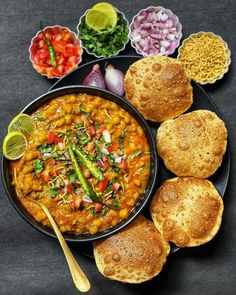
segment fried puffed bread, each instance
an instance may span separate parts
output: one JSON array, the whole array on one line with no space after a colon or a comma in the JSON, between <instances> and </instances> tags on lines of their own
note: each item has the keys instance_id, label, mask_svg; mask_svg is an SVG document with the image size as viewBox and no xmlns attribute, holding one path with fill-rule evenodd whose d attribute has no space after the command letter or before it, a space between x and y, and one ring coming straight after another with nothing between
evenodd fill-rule
<instances>
[{"instance_id":1,"label":"fried puffed bread","mask_svg":"<svg viewBox=\"0 0 236 295\"><path fill-rule=\"evenodd\" d=\"M139 110L146 119L156 122L160 122L177 117L184 112L189 109L193 102L192 87L184 65L179 61L172 58L161 56L148 56L133 63L129 68L125 76L125 90L127 99Z\"/></svg>"},{"instance_id":2,"label":"fried puffed bread","mask_svg":"<svg viewBox=\"0 0 236 295\"><path fill-rule=\"evenodd\" d=\"M152 222L148 220L143 216L138 216L133 222L124 229L115 234L105 239L94 242L93 245L94 255L96 264L100 272L106 277L110 279L120 281L126 283L140 283L151 279L159 273L166 261L166 258L169 253L170 249L168 242L165 241Z\"/></svg>"},{"instance_id":3,"label":"fried puffed bread","mask_svg":"<svg viewBox=\"0 0 236 295\"><path fill-rule=\"evenodd\" d=\"M214 174L221 164L224 155L226 151L227 141L227 131L224 122L213 112L206 110L198 110L182 115L175 119L164 122L159 127L157 134L157 149L158 153L163 160L167 168L172 172L178 176L192 176L202 178L207 178Z\"/></svg>"},{"instance_id":4,"label":"fried puffed bread","mask_svg":"<svg viewBox=\"0 0 236 295\"><path fill-rule=\"evenodd\" d=\"M157 191L151 203L150 210L152 218L156 227L167 241L170 241L180 247L189 247L201 245L211 240L216 234L220 228L224 206L222 199L211 182L205 179L189 177L177 177L165 181Z\"/></svg>"}]
</instances>

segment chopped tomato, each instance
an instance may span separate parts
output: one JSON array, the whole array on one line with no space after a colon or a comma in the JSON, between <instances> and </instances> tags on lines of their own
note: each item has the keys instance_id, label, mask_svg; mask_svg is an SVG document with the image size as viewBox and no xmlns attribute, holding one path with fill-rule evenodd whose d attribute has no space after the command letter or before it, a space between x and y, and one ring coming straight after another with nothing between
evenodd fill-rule
<instances>
[{"instance_id":1,"label":"chopped tomato","mask_svg":"<svg viewBox=\"0 0 236 295\"><path fill-rule=\"evenodd\" d=\"M53 68L51 73L52 73L53 76L60 76L62 72L62 71L59 70L57 66L56 68Z\"/></svg>"},{"instance_id":2,"label":"chopped tomato","mask_svg":"<svg viewBox=\"0 0 236 295\"><path fill-rule=\"evenodd\" d=\"M96 203L95 206L95 211L96 213L100 211L102 207L102 204L98 203Z\"/></svg>"},{"instance_id":3,"label":"chopped tomato","mask_svg":"<svg viewBox=\"0 0 236 295\"><path fill-rule=\"evenodd\" d=\"M76 195L74 196L73 197L73 207L74 209L78 209L80 206L81 200L80 196Z\"/></svg>"},{"instance_id":4,"label":"chopped tomato","mask_svg":"<svg viewBox=\"0 0 236 295\"><path fill-rule=\"evenodd\" d=\"M118 191L120 187L120 184L116 182L117 183L112 184L112 187L114 191Z\"/></svg>"},{"instance_id":5,"label":"chopped tomato","mask_svg":"<svg viewBox=\"0 0 236 295\"><path fill-rule=\"evenodd\" d=\"M105 178L103 180L98 182L98 189L100 192L104 192L106 189L108 184L108 180L109 179Z\"/></svg>"},{"instance_id":6,"label":"chopped tomato","mask_svg":"<svg viewBox=\"0 0 236 295\"><path fill-rule=\"evenodd\" d=\"M110 166L110 164L108 160L104 161L103 162L103 167L105 170L109 168Z\"/></svg>"},{"instance_id":7,"label":"chopped tomato","mask_svg":"<svg viewBox=\"0 0 236 295\"><path fill-rule=\"evenodd\" d=\"M65 42L67 41L61 40L60 41L52 42L53 47L56 52L65 53L67 43Z\"/></svg>"},{"instance_id":8,"label":"chopped tomato","mask_svg":"<svg viewBox=\"0 0 236 295\"><path fill-rule=\"evenodd\" d=\"M93 125L90 125L87 130L88 133L92 138L96 133L95 129Z\"/></svg>"},{"instance_id":9,"label":"chopped tomato","mask_svg":"<svg viewBox=\"0 0 236 295\"><path fill-rule=\"evenodd\" d=\"M48 144L53 144L55 140L56 134L52 132L49 133Z\"/></svg>"},{"instance_id":10,"label":"chopped tomato","mask_svg":"<svg viewBox=\"0 0 236 295\"><path fill-rule=\"evenodd\" d=\"M118 144L112 144L112 145L108 147L108 151L110 152L114 151L118 149Z\"/></svg>"},{"instance_id":11,"label":"chopped tomato","mask_svg":"<svg viewBox=\"0 0 236 295\"><path fill-rule=\"evenodd\" d=\"M72 192L72 188L73 188L71 183L68 183L66 186L66 191L67 193L71 193Z\"/></svg>"},{"instance_id":12,"label":"chopped tomato","mask_svg":"<svg viewBox=\"0 0 236 295\"><path fill-rule=\"evenodd\" d=\"M55 144L57 144L61 142L63 142L63 138L61 138L56 135L54 141Z\"/></svg>"},{"instance_id":13,"label":"chopped tomato","mask_svg":"<svg viewBox=\"0 0 236 295\"><path fill-rule=\"evenodd\" d=\"M117 168L118 167L123 171L125 171L123 172L127 171L128 167L128 163L126 159L124 160L122 160L121 163L117 164Z\"/></svg>"}]
</instances>

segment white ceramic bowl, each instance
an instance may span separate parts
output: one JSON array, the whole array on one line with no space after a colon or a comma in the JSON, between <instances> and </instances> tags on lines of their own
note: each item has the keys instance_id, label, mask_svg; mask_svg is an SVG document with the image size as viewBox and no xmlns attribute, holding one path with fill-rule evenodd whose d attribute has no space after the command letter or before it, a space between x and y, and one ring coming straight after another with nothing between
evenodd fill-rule
<instances>
[{"instance_id":1,"label":"white ceramic bowl","mask_svg":"<svg viewBox=\"0 0 236 295\"><path fill-rule=\"evenodd\" d=\"M71 72L75 70L81 62L82 60L82 56L83 50L82 45L80 40L78 40L76 34L73 32L67 27L63 27L59 25L54 25L56 26L50 26L44 27L44 31L48 29L57 30L61 30L65 29L68 30L71 35L72 37L73 35L74 42L77 43L80 49L78 62L77 62L75 66L70 72ZM69 72L65 73L64 75L58 76L54 76L50 77L46 74L42 73L39 73L35 67L36 65L33 60L32 57L32 53L34 49L34 43L38 36L41 32L41 30L36 33L36 34L32 39L29 48L29 59L35 69L40 75L45 76L50 79L57 78L55 79L59 79L67 75Z\"/></svg>"},{"instance_id":2,"label":"white ceramic bowl","mask_svg":"<svg viewBox=\"0 0 236 295\"><path fill-rule=\"evenodd\" d=\"M85 51L89 54L95 56L97 58L108 57L117 56L121 51L125 49L126 46L129 41L129 23L124 14L120 11L116 9L117 13L122 16L122 18L126 21L127 25L128 32L127 37L127 38L126 42L122 45L123 46L108 56L103 55L99 55L94 52L90 51L84 44L82 40L81 41L82 46ZM86 15L90 9L87 9L84 14L80 17L79 22L77 26L77 30L78 34L77 35L79 39L80 30L80 27L81 23L84 19Z\"/></svg>"},{"instance_id":3,"label":"white ceramic bowl","mask_svg":"<svg viewBox=\"0 0 236 295\"><path fill-rule=\"evenodd\" d=\"M203 82L197 80L192 77L191 78L198 83L202 85L208 84L212 84L223 77L225 73L227 73L229 69L229 65L231 64L231 53L228 47L228 44L223 40L221 36L217 35L212 32L208 32L200 31L201 32L191 34L189 37L184 40L183 41L181 45L178 49L178 54L177 58L179 59L182 48L185 46L186 42L188 42L192 37L197 36L201 34L208 34L214 37L219 39L224 45L228 54L228 59L227 64L224 71L218 76L215 79Z\"/></svg>"},{"instance_id":4,"label":"white ceramic bowl","mask_svg":"<svg viewBox=\"0 0 236 295\"><path fill-rule=\"evenodd\" d=\"M164 7L159 6L153 7L155 6L150 6L146 8L139 11L133 18L129 28L130 29L129 38L131 42L131 46L134 48L137 53L144 56L144 57L152 54L157 55L166 55L164 56L170 55L174 52L179 45L182 37L182 26L180 23L178 18L171 10L163 8ZM165 53L160 52L160 49L152 49L156 51L152 53L148 53L144 51L139 47L137 45L133 37L132 32L133 32L135 28L135 24L138 20L141 17L147 12L153 12L157 13L159 12L161 11L167 15L173 22L176 28L176 31L178 35L178 37L175 41L176 43L174 47L172 49ZM158 31L155 33L159 33Z\"/></svg>"}]
</instances>

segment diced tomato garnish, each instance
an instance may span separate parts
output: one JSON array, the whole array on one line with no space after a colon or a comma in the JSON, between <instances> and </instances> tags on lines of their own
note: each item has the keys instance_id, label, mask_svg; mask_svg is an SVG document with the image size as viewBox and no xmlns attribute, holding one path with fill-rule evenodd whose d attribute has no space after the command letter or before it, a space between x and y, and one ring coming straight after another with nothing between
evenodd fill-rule
<instances>
[{"instance_id":1,"label":"diced tomato garnish","mask_svg":"<svg viewBox=\"0 0 236 295\"><path fill-rule=\"evenodd\" d=\"M103 180L98 182L98 189L100 192L104 192L106 189L108 184L108 180L109 179L105 178Z\"/></svg>"},{"instance_id":2,"label":"diced tomato garnish","mask_svg":"<svg viewBox=\"0 0 236 295\"><path fill-rule=\"evenodd\" d=\"M63 138L61 138L56 135L54 141L55 144L57 144L61 142L63 142Z\"/></svg>"},{"instance_id":3,"label":"diced tomato garnish","mask_svg":"<svg viewBox=\"0 0 236 295\"><path fill-rule=\"evenodd\" d=\"M105 169L105 170L109 168L110 166L110 164L108 160L104 161L103 162L103 169Z\"/></svg>"},{"instance_id":4,"label":"diced tomato garnish","mask_svg":"<svg viewBox=\"0 0 236 295\"><path fill-rule=\"evenodd\" d=\"M54 37L54 41L58 42L59 41L62 39L62 35L58 33L58 35L57 33Z\"/></svg>"},{"instance_id":5,"label":"diced tomato garnish","mask_svg":"<svg viewBox=\"0 0 236 295\"><path fill-rule=\"evenodd\" d=\"M52 75L55 76L61 76L61 71L56 67L57 68L53 68L51 72Z\"/></svg>"},{"instance_id":6,"label":"diced tomato garnish","mask_svg":"<svg viewBox=\"0 0 236 295\"><path fill-rule=\"evenodd\" d=\"M112 187L114 191L118 191L120 187L120 184L116 182L117 183L112 184Z\"/></svg>"},{"instance_id":7,"label":"diced tomato garnish","mask_svg":"<svg viewBox=\"0 0 236 295\"><path fill-rule=\"evenodd\" d=\"M95 206L95 211L96 213L100 211L102 207L102 204L98 203L96 203Z\"/></svg>"},{"instance_id":8,"label":"diced tomato garnish","mask_svg":"<svg viewBox=\"0 0 236 295\"><path fill-rule=\"evenodd\" d=\"M65 55L68 56L74 56L75 54L75 48L73 44L67 44L65 50Z\"/></svg>"},{"instance_id":9,"label":"diced tomato garnish","mask_svg":"<svg viewBox=\"0 0 236 295\"><path fill-rule=\"evenodd\" d=\"M72 192L72 188L73 188L71 183L68 183L66 186L66 191L67 193L71 193Z\"/></svg>"},{"instance_id":10,"label":"diced tomato garnish","mask_svg":"<svg viewBox=\"0 0 236 295\"><path fill-rule=\"evenodd\" d=\"M56 41L52 42L52 45L54 49L56 52L65 53L66 45L67 45L66 41L62 40L56 42L54 42Z\"/></svg>"},{"instance_id":11,"label":"diced tomato garnish","mask_svg":"<svg viewBox=\"0 0 236 295\"><path fill-rule=\"evenodd\" d=\"M108 151L110 152L114 151L118 149L118 144L112 144L112 145L108 147Z\"/></svg>"},{"instance_id":12,"label":"diced tomato garnish","mask_svg":"<svg viewBox=\"0 0 236 295\"><path fill-rule=\"evenodd\" d=\"M95 129L93 125L90 125L87 130L88 133L92 138L96 133Z\"/></svg>"},{"instance_id":13,"label":"diced tomato garnish","mask_svg":"<svg viewBox=\"0 0 236 295\"><path fill-rule=\"evenodd\" d=\"M73 205L74 209L78 209L80 207L81 199L79 196L73 196Z\"/></svg>"},{"instance_id":14,"label":"diced tomato garnish","mask_svg":"<svg viewBox=\"0 0 236 295\"><path fill-rule=\"evenodd\" d=\"M57 64L59 65L63 65L61 64L65 63L65 58L63 56L59 56L58 61L57 59Z\"/></svg>"},{"instance_id":15,"label":"diced tomato garnish","mask_svg":"<svg viewBox=\"0 0 236 295\"><path fill-rule=\"evenodd\" d=\"M45 46L45 42L42 38L40 41L39 39L38 46L39 48L43 48Z\"/></svg>"},{"instance_id":16,"label":"diced tomato garnish","mask_svg":"<svg viewBox=\"0 0 236 295\"><path fill-rule=\"evenodd\" d=\"M55 133L51 132L49 134L48 140L48 144L50 144L54 143L56 135Z\"/></svg>"},{"instance_id":17,"label":"diced tomato garnish","mask_svg":"<svg viewBox=\"0 0 236 295\"><path fill-rule=\"evenodd\" d=\"M126 159L124 160L122 160L121 163L117 164L117 167L119 167L123 173L124 172L127 171L128 167L128 163Z\"/></svg>"}]
</instances>

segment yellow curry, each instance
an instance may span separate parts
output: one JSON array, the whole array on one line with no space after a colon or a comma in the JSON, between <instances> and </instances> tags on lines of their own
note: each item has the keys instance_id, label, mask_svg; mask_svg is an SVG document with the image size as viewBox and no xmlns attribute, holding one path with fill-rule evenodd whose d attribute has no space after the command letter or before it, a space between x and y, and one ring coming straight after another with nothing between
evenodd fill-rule
<instances>
[{"instance_id":1,"label":"yellow curry","mask_svg":"<svg viewBox=\"0 0 236 295\"><path fill-rule=\"evenodd\" d=\"M13 182L19 199L33 217L39 222L50 227L47 217L38 204L39 202L47 206L62 232L87 233L92 235L104 229L114 226L122 220L126 219L145 190L150 172L150 156L148 142L143 130L136 120L127 112L116 104L99 97L86 94L66 95L56 98L45 104L31 115L37 127L36 132L28 137L28 146L24 156L20 159L11 163L13 175Z\"/></svg>"}]
</instances>

